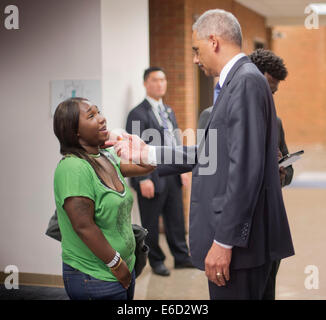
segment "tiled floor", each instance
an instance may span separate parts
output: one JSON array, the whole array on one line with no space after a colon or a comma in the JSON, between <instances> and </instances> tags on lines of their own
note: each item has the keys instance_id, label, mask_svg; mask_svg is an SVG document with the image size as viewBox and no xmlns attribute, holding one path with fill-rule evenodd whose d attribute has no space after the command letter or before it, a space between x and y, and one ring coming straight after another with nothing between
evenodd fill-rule
<instances>
[{"instance_id":1,"label":"tiled floor","mask_svg":"<svg viewBox=\"0 0 326 320\"><path fill-rule=\"evenodd\" d=\"M201 271L196 269L173 269L174 262L167 245L164 235L160 235L160 244L165 253L167 258L165 262L166 266L170 269L171 273L170 277L164 277L153 274L148 264L147 265L143 272L136 281L135 299L140 300L150 299L155 300L187 300L191 299L195 300L200 299L209 299L208 292L208 286L205 274Z\"/></svg>"},{"instance_id":2,"label":"tiled floor","mask_svg":"<svg viewBox=\"0 0 326 320\"><path fill-rule=\"evenodd\" d=\"M64 288L49 287L41 286L33 286L19 285L19 289L15 289L7 290L5 285L0 284L0 300L70 300L66 293Z\"/></svg>"},{"instance_id":3,"label":"tiled floor","mask_svg":"<svg viewBox=\"0 0 326 320\"><path fill-rule=\"evenodd\" d=\"M325 252L326 238L325 226L326 224L326 189L308 189L286 188L283 192L296 253L296 255L282 261L279 272L277 282L277 299L283 300L294 299L326 299L325 272L326 274L326 256ZM156 299L160 300L179 299L209 299L208 293L207 282L204 272L194 269L187 269L177 270L173 269L173 260L169 252L164 235L160 235L160 242L167 257L166 264L171 271L171 276L167 277L161 277L153 274L149 266L147 266L142 275L137 279L135 299ZM319 271L319 289L306 289L305 284L306 278L312 274L305 274L305 268L310 265L316 266Z\"/></svg>"},{"instance_id":4,"label":"tiled floor","mask_svg":"<svg viewBox=\"0 0 326 320\"><path fill-rule=\"evenodd\" d=\"M277 299L284 300L302 299L309 300L314 299L319 300L326 299L326 288L325 283L326 261L325 249L326 239L325 227L326 223L326 189L315 189L289 188L284 190L284 198L288 213L296 255L282 261L277 279ZM135 300L186 300L209 299L207 281L204 272L194 269L173 269L173 260L169 252L164 235L160 235L160 242L167 257L166 264L171 271L171 277L161 277L153 274L148 264L136 282ZM8 292L0 286L0 299L12 299L16 300L27 299L67 299L64 289L55 289L51 288L47 291L40 287L22 287L16 292ZM319 270L319 289L306 289L305 283L309 285L310 281L306 280L311 274L304 273L307 266L314 266L312 270Z\"/></svg>"},{"instance_id":5,"label":"tiled floor","mask_svg":"<svg viewBox=\"0 0 326 320\"><path fill-rule=\"evenodd\" d=\"M326 236L325 228L326 222L326 189L300 189L290 188L284 190L284 198L289 218L296 255L283 261L281 265L278 278L277 295L278 299L326 299L325 273L326 271L326 256L325 252ZM316 275L315 284L319 283L318 289L307 289L312 282L308 280L314 275ZM314 270L313 275L310 270Z\"/></svg>"},{"instance_id":6,"label":"tiled floor","mask_svg":"<svg viewBox=\"0 0 326 320\"><path fill-rule=\"evenodd\" d=\"M278 274L276 296L278 300L309 299L326 299L326 256L325 252L326 240L326 188L324 184L326 169L326 149L321 146L313 146L305 149L305 153L302 158L294 164L295 178L299 177L298 181L293 181L293 187L283 189L284 198L296 253L295 256L283 260ZM143 273L137 280L135 299L208 299L207 281L204 273L195 269L173 270L173 260L169 252L164 236L161 236L160 241L167 258L166 264L171 270L171 276L165 278L153 274L148 266ZM310 289L313 275L316 275L314 284L319 285L317 289ZM300 146L290 146L290 151L294 152L303 148ZM315 186L311 183L311 179L318 182Z\"/></svg>"}]
</instances>

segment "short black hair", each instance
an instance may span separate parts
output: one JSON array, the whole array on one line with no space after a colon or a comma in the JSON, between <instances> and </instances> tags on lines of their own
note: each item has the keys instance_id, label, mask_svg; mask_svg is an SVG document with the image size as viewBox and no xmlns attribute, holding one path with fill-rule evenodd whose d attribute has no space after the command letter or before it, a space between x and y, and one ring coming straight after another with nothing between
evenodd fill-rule
<instances>
[{"instance_id":1,"label":"short black hair","mask_svg":"<svg viewBox=\"0 0 326 320\"><path fill-rule=\"evenodd\" d=\"M144 76L143 74L144 81L146 81L150 73L158 71L161 71L165 74L164 70L162 68L158 67L151 67L147 68L144 72Z\"/></svg>"},{"instance_id":2,"label":"short black hair","mask_svg":"<svg viewBox=\"0 0 326 320\"><path fill-rule=\"evenodd\" d=\"M285 79L287 77L288 73L287 69L282 59L274 54L272 51L264 49L257 49L252 53L248 56L251 60L263 74L266 72L274 78L280 81Z\"/></svg>"}]
</instances>

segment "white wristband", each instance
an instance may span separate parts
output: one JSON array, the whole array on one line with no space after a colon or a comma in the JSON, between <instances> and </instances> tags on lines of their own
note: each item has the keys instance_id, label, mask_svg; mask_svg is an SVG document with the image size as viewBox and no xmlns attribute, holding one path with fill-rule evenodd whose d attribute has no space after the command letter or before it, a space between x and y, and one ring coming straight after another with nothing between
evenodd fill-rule
<instances>
[{"instance_id":1,"label":"white wristband","mask_svg":"<svg viewBox=\"0 0 326 320\"><path fill-rule=\"evenodd\" d=\"M120 254L117 250L116 253L114 257L107 265L110 269L111 268L117 264L120 258Z\"/></svg>"}]
</instances>

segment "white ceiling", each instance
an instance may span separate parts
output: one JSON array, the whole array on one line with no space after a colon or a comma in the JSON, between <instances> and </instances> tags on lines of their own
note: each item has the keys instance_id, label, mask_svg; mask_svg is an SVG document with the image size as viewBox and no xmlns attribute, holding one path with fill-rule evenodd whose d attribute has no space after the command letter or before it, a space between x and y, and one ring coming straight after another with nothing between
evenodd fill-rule
<instances>
[{"instance_id":1,"label":"white ceiling","mask_svg":"<svg viewBox=\"0 0 326 320\"><path fill-rule=\"evenodd\" d=\"M326 0L235 0L239 3L245 6L262 15L267 18L267 24L271 26L271 25L284 24L302 24L304 20L308 15L303 12L307 6L312 3L322 3L326 4Z\"/></svg>"}]
</instances>

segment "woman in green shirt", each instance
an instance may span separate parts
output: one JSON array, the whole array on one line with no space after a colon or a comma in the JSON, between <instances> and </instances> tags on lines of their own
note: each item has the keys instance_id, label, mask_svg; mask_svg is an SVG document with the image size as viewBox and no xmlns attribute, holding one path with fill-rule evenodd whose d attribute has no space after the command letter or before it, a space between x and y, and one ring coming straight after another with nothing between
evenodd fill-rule
<instances>
[{"instance_id":1,"label":"woman in green shirt","mask_svg":"<svg viewBox=\"0 0 326 320\"><path fill-rule=\"evenodd\" d=\"M60 143L60 152L64 157L59 163L55 171L54 180L54 188L55 198L58 215L58 221L62 236L63 277L66 291L70 299L132 299L134 292L135 276L133 271L135 262L135 241L131 223L131 211L133 200L132 194L123 177L143 175L150 173L154 167L141 164L122 164L112 147L101 151L100 147L109 139L109 132L106 127L106 121L96 106L91 104L87 99L79 98L71 98L58 105L54 117L54 132Z\"/></svg>"}]
</instances>

